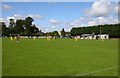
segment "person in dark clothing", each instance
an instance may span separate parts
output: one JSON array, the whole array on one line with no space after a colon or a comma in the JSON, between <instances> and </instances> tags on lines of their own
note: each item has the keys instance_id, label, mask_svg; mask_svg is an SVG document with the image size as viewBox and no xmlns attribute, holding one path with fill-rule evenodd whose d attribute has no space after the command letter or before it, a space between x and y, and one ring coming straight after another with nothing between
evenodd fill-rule
<instances>
[{"instance_id":1,"label":"person in dark clothing","mask_svg":"<svg viewBox=\"0 0 120 78\"><path fill-rule=\"evenodd\" d=\"M19 34L16 38L17 42L19 42L20 36Z\"/></svg>"}]
</instances>

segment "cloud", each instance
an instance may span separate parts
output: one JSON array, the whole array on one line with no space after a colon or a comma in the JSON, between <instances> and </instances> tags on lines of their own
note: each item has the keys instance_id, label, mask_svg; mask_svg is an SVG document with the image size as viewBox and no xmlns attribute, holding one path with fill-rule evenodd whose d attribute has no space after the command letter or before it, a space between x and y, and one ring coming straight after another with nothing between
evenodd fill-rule
<instances>
[{"instance_id":1,"label":"cloud","mask_svg":"<svg viewBox=\"0 0 120 78\"><path fill-rule=\"evenodd\" d=\"M69 31L74 27L80 27L93 26L99 25L110 24L114 24L118 23L118 19L116 17L116 19L112 17L99 17L91 18L87 18L81 17L83 18L76 19L72 21L61 21L59 25L59 21L57 20L50 20L49 23L50 21L53 25L52 26L48 26L47 29L45 26L44 30L47 31L52 31L56 30L61 31L62 27L63 28L67 31ZM50 30L45 30L48 29Z\"/></svg>"},{"instance_id":2,"label":"cloud","mask_svg":"<svg viewBox=\"0 0 120 78\"><path fill-rule=\"evenodd\" d=\"M97 25L96 21L90 21L89 23L88 21L88 26L92 26Z\"/></svg>"},{"instance_id":3,"label":"cloud","mask_svg":"<svg viewBox=\"0 0 120 78\"><path fill-rule=\"evenodd\" d=\"M9 21L10 19L14 19L15 23L17 19L23 19L21 20L25 19L25 16L17 14L14 14L16 15L6 17L5 19L4 17L4 21L7 26L9 25Z\"/></svg>"},{"instance_id":4,"label":"cloud","mask_svg":"<svg viewBox=\"0 0 120 78\"><path fill-rule=\"evenodd\" d=\"M5 19L9 20L10 19L16 19L13 17L9 17L9 16Z\"/></svg>"},{"instance_id":5,"label":"cloud","mask_svg":"<svg viewBox=\"0 0 120 78\"><path fill-rule=\"evenodd\" d=\"M17 19L22 19L23 21L26 17L30 16L34 19L41 19L43 17L40 15L34 15L36 14L26 15L14 14L13 16L9 16L5 18L4 19L5 24L8 26L9 25L9 21L10 19L14 19L15 23Z\"/></svg>"},{"instance_id":6,"label":"cloud","mask_svg":"<svg viewBox=\"0 0 120 78\"><path fill-rule=\"evenodd\" d=\"M52 24L57 25L55 24L60 24L60 21L52 19L51 19L48 21Z\"/></svg>"},{"instance_id":7,"label":"cloud","mask_svg":"<svg viewBox=\"0 0 120 78\"><path fill-rule=\"evenodd\" d=\"M17 20L13 17L9 17L9 16L5 18L4 18L3 22L5 22L6 26L9 26L9 23L10 19L14 19L15 21Z\"/></svg>"},{"instance_id":8,"label":"cloud","mask_svg":"<svg viewBox=\"0 0 120 78\"><path fill-rule=\"evenodd\" d=\"M97 2L94 2L91 8L86 10L87 11L85 11L87 15L92 16L99 17L108 15L112 12L113 8L113 5L109 2L106 0L101 0Z\"/></svg>"},{"instance_id":9,"label":"cloud","mask_svg":"<svg viewBox=\"0 0 120 78\"><path fill-rule=\"evenodd\" d=\"M44 17L40 15L30 14L32 15L27 15L35 19L40 19Z\"/></svg>"},{"instance_id":10,"label":"cloud","mask_svg":"<svg viewBox=\"0 0 120 78\"><path fill-rule=\"evenodd\" d=\"M118 4L115 8L115 10L116 14L120 16L120 3L118 3Z\"/></svg>"},{"instance_id":11,"label":"cloud","mask_svg":"<svg viewBox=\"0 0 120 78\"><path fill-rule=\"evenodd\" d=\"M12 16L10 16L14 19L24 19L29 16L33 18L34 19L40 19L44 16L32 14L30 15L25 15L15 14Z\"/></svg>"},{"instance_id":12,"label":"cloud","mask_svg":"<svg viewBox=\"0 0 120 78\"><path fill-rule=\"evenodd\" d=\"M109 23L108 19L106 19L103 17L100 17L96 18L96 20L98 23L99 24L108 24Z\"/></svg>"},{"instance_id":13,"label":"cloud","mask_svg":"<svg viewBox=\"0 0 120 78\"><path fill-rule=\"evenodd\" d=\"M7 4L3 4L3 10L11 10L13 7Z\"/></svg>"},{"instance_id":14,"label":"cloud","mask_svg":"<svg viewBox=\"0 0 120 78\"><path fill-rule=\"evenodd\" d=\"M102 17L98 17L96 18L92 21L90 21L88 22L88 26L100 25L109 24L117 24L118 23L118 19L116 17L116 19L111 17L107 18Z\"/></svg>"},{"instance_id":15,"label":"cloud","mask_svg":"<svg viewBox=\"0 0 120 78\"><path fill-rule=\"evenodd\" d=\"M79 27L90 26L100 25L109 24L114 24L118 23L118 19L117 18L109 17L96 17L94 18L80 18L70 22L66 22L64 26L65 27L68 29L75 27Z\"/></svg>"},{"instance_id":16,"label":"cloud","mask_svg":"<svg viewBox=\"0 0 120 78\"><path fill-rule=\"evenodd\" d=\"M114 24L118 23L118 19L117 18L109 17L101 17L89 18L85 18L81 17L83 18L76 19L72 21L61 21L59 25L57 22L59 20L53 20L55 21L51 20L50 22L55 23L55 24L48 26L43 26L45 27L41 26L40 26L42 31L46 32L55 31L53 30L61 31L63 27L65 30L65 31L69 31L74 27L79 27L94 26L108 24Z\"/></svg>"},{"instance_id":17,"label":"cloud","mask_svg":"<svg viewBox=\"0 0 120 78\"><path fill-rule=\"evenodd\" d=\"M52 28L53 29L55 29L57 27L53 25Z\"/></svg>"},{"instance_id":18,"label":"cloud","mask_svg":"<svg viewBox=\"0 0 120 78\"><path fill-rule=\"evenodd\" d=\"M58 26L53 25L51 26L52 25L47 26L41 25L37 25L41 31L42 30L44 32L50 32L58 29Z\"/></svg>"},{"instance_id":19,"label":"cloud","mask_svg":"<svg viewBox=\"0 0 120 78\"><path fill-rule=\"evenodd\" d=\"M15 19L24 19L26 17L24 15L16 14L13 16Z\"/></svg>"}]
</instances>

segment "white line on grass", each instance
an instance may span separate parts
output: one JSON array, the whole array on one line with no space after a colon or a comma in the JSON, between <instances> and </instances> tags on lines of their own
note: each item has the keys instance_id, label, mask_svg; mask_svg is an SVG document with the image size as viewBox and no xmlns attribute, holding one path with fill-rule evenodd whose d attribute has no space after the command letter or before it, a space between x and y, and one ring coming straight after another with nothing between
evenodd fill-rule
<instances>
[{"instance_id":1,"label":"white line on grass","mask_svg":"<svg viewBox=\"0 0 120 78\"><path fill-rule=\"evenodd\" d=\"M112 66L112 67L99 70L93 71L94 72L90 72L83 74L79 74L75 76L85 76L93 74L100 72L106 71L116 68L118 68L118 66Z\"/></svg>"}]
</instances>

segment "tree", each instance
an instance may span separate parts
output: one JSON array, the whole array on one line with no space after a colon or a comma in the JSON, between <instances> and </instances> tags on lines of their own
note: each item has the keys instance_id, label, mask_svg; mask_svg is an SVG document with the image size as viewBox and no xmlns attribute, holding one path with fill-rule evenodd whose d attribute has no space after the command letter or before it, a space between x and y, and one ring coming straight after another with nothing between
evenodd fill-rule
<instances>
[{"instance_id":1,"label":"tree","mask_svg":"<svg viewBox=\"0 0 120 78\"><path fill-rule=\"evenodd\" d=\"M61 35L64 36L65 36L65 32L64 27L61 32Z\"/></svg>"},{"instance_id":2,"label":"tree","mask_svg":"<svg viewBox=\"0 0 120 78\"><path fill-rule=\"evenodd\" d=\"M53 32L48 32L47 31L46 36L55 36L55 37L59 36L59 35L58 31L51 31Z\"/></svg>"},{"instance_id":3,"label":"tree","mask_svg":"<svg viewBox=\"0 0 120 78\"><path fill-rule=\"evenodd\" d=\"M44 34L47 36L52 36L51 33L52 32L48 32Z\"/></svg>"},{"instance_id":4,"label":"tree","mask_svg":"<svg viewBox=\"0 0 120 78\"><path fill-rule=\"evenodd\" d=\"M59 36L59 35L58 31L53 31L52 34L53 32L53 36Z\"/></svg>"},{"instance_id":5,"label":"tree","mask_svg":"<svg viewBox=\"0 0 120 78\"><path fill-rule=\"evenodd\" d=\"M2 35L2 23L0 21L0 38Z\"/></svg>"},{"instance_id":6,"label":"tree","mask_svg":"<svg viewBox=\"0 0 120 78\"><path fill-rule=\"evenodd\" d=\"M8 26L7 28L6 25L4 22L0 22L0 31L2 31L0 34L2 34L4 36L9 36L10 32L9 34L10 30Z\"/></svg>"},{"instance_id":7,"label":"tree","mask_svg":"<svg viewBox=\"0 0 120 78\"><path fill-rule=\"evenodd\" d=\"M12 29L15 25L15 23L14 19L10 19L9 25L10 29L12 26Z\"/></svg>"},{"instance_id":8,"label":"tree","mask_svg":"<svg viewBox=\"0 0 120 78\"><path fill-rule=\"evenodd\" d=\"M44 34L40 29L39 31L39 35L43 36Z\"/></svg>"},{"instance_id":9,"label":"tree","mask_svg":"<svg viewBox=\"0 0 120 78\"><path fill-rule=\"evenodd\" d=\"M6 28L6 26L4 22L0 22L0 32L1 30L3 34L4 33Z\"/></svg>"},{"instance_id":10,"label":"tree","mask_svg":"<svg viewBox=\"0 0 120 78\"><path fill-rule=\"evenodd\" d=\"M36 27L36 25L31 26L31 29L30 30L32 34L38 33L39 32L39 28Z\"/></svg>"},{"instance_id":11,"label":"tree","mask_svg":"<svg viewBox=\"0 0 120 78\"><path fill-rule=\"evenodd\" d=\"M15 28L14 30L15 23L14 19L10 19L9 25L10 33L11 34L15 34Z\"/></svg>"},{"instance_id":12,"label":"tree","mask_svg":"<svg viewBox=\"0 0 120 78\"><path fill-rule=\"evenodd\" d=\"M24 20L19 19L19 20L16 21L15 30L16 34L23 34L24 32Z\"/></svg>"},{"instance_id":13,"label":"tree","mask_svg":"<svg viewBox=\"0 0 120 78\"><path fill-rule=\"evenodd\" d=\"M26 17L28 18L25 18L25 22L26 30L25 29L26 33L26 34L30 35L31 33L31 29L32 23L34 20L34 19L30 17Z\"/></svg>"}]
</instances>

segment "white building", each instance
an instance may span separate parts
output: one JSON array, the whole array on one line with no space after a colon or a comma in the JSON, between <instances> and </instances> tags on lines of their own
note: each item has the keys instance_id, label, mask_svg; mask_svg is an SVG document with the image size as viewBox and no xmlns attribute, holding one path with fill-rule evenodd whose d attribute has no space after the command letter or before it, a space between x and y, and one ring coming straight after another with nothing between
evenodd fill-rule
<instances>
[{"instance_id":1,"label":"white building","mask_svg":"<svg viewBox=\"0 0 120 78\"><path fill-rule=\"evenodd\" d=\"M109 35L107 34L98 34L97 37L98 35L99 39L109 39Z\"/></svg>"},{"instance_id":2,"label":"white building","mask_svg":"<svg viewBox=\"0 0 120 78\"><path fill-rule=\"evenodd\" d=\"M90 34L82 34L80 37L80 39L109 39L109 35L107 34L100 34L96 35Z\"/></svg>"},{"instance_id":3,"label":"white building","mask_svg":"<svg viewBox=\"0 0 120 78\"><path fill-rule=\"evenodd\" d=\"M93 35L91 34L82 34L80 38L81 39L92 39L93 37Z\"/></svg>"}]
</instances>

